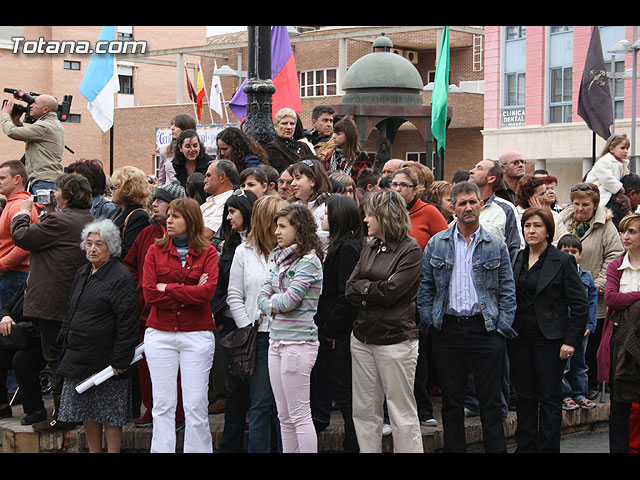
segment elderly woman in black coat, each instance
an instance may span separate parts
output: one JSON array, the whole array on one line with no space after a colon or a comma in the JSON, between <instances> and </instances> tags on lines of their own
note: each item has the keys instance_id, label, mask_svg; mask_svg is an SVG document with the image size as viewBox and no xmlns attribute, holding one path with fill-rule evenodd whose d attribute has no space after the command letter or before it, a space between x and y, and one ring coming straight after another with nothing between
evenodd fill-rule
<instances>
[{"instance_id":1,"label":"elderly woman in black coat","mask_svg":"<svg viewBox=\"0 0 640 480\"><path fill-rule=\"evenodd\" d=\"M58 341L61 345L62 352L57 372L64 380L60 405L59 420L67 422L82 422L91 453L102 452L102 438L103 426L109 453L119 452L123 425L132 419L131 385L127 372L139 339L139 323L135 281L128 268L117 260L121 247L119 230L111 220L100 220L88 224L82 232L81 246L85 251L89 262L78 270L72 286L68 312L60 330ZM108 367L113 368L115 376L83 393L78 393L75 388L83 380Z\"/></svg>"}]
</instances>

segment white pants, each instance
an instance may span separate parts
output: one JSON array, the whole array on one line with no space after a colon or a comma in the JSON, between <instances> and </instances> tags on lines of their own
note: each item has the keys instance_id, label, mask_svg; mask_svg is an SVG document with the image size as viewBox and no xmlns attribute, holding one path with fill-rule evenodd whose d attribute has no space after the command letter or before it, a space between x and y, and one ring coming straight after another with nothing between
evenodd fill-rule
<instances>
[{"instance_id":1,"label":"white pants","mask_svg":"<svg viewBox=\"0 0 640 480\"><path fill-rule=\"evenodd\" d=\"M168 332L147 328L144 335L145 353L151 378L153 397L153 432L150 453L175 453L176 444L175 417L177 402L177 378L180 371L183 406L185 415L184 453L212 453L212 438L208 418L208 383L214 355L215 343L213 331L177 332Z\"/></svg>"},{"instance_id":2,"label":"white pants","mask_svg":"<svg viewBox=\"0 0 640 480\"><path fill-rule=\"evenodd\" d=\"M423 448L420 423L417 412L417 407L413 390L418 353L418 340L408 340L397 344L387 345L375 345L362 343L352 335L351 340L352 372L352 396L353 420L361 453L380 453L382 448L383 403L385 396L392 429L394 451L398 453L423 453Z\"/></svg>"}]
</instances>

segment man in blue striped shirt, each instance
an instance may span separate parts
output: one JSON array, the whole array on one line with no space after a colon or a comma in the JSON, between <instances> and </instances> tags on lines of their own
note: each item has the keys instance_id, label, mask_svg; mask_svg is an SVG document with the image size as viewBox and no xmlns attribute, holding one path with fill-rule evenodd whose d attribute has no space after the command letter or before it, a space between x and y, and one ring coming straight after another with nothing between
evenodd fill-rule
<instances>
[{"instance_id":1,"label":"man in blue striped shirt","mask_svg":"<svg viewBox=\"0 0 640 480\"><path fill-rule=\"evenodd\" d=\"M444 431L444 446L446 452L464 452L466 448L464 421L464 401L468 375L471 366L480 407L485 452L506 452L506 441L504 437L501 394L505 369L506 339L517 336L511 327L516 309L515 287L508 248L502 240L481 227L479 219L483 204L478 186L471 182L461 182L452 186L451 199L457 218L456 224L432 237L423 254L423 275L417 300L422 329L432 327L433 352L443 395L442 415Z\"/></svg>"}]
</instances>

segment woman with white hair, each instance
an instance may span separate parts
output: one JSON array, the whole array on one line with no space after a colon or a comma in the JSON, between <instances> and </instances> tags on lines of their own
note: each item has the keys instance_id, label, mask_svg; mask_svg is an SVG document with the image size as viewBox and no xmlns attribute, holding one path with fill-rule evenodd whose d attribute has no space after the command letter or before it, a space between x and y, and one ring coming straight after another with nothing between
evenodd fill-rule
<instances>
[{"instance_id":1,"label":"woman with white hair","mask_svg":"<svg viewBox=\"0 0 640 480\"><path fill-rule=\"evenodd\" d=\"M63 321L58 338L63 350L56 373L64 378L58 420L66 422L82 422L91 453L102 452L102 434L104 429L108 452L117 453L120 449L122 426L132 419L131 383L127 372L133 357L135 348L139 340L139 329L136 287L132 274L117 258L121 251L120 230L111 220L103 219L88 224L83 230L81 236L81 245L89 262L77 272L72 286L67 316ZM81 394L77 393L75 386L85 379L109 366L113 369L115 375L105 382Z\"/></svg>"},{"instance_id":2,"label":"woman with white hair","mask_svg":"<svg viewBox=\"0 0 640 480\"><path fill-rule=\"evenodd\" d=\"M298 117L295 111L289 108L282 108L276 114L274 120L274 125L276 134L276 138L265 145L269 164L281 173L288 167L303 158L316 155L306 143L298 141L294 137Z\"/></svg>"}]
</instances>

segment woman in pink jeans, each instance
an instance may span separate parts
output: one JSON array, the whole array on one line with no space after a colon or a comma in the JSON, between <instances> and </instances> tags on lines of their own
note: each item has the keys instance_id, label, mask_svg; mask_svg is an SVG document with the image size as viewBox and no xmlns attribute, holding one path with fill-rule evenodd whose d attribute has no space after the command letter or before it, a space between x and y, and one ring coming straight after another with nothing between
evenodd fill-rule
<instances>
[{"instance_id":1,"label":"woman in pink jeans","mask_svg":"<svg viewBox=\"0 0 640 480\"><path fill-rule=\"evenodd\" d=\"M316 233L317 225L309 209L301 205L289 205L276 214L276 236L278 245L272 253L275 266L270 272L258 297L258 306L263 312L272 315L268 361L270 379L280 421L283 453L317 453L317 437L310 410L310 375L316 359L318 350L318 331L313 319L322 288L322 246Z\"/></svg>"}]
</instances>

